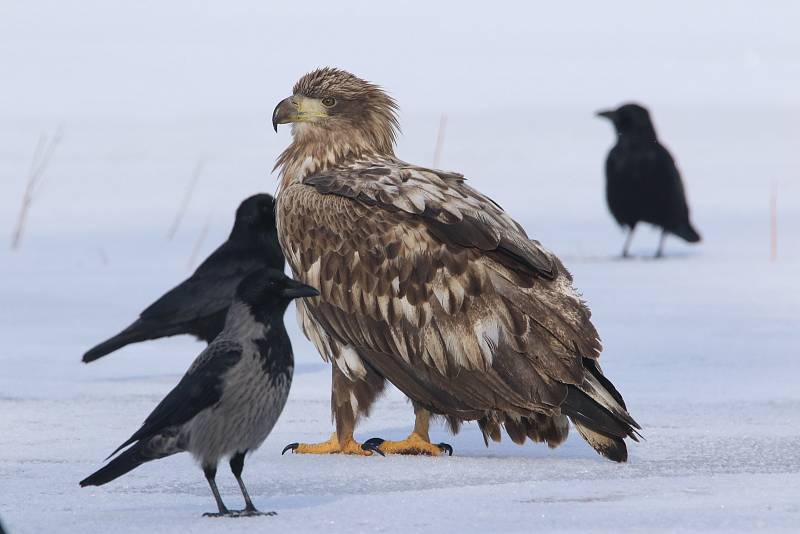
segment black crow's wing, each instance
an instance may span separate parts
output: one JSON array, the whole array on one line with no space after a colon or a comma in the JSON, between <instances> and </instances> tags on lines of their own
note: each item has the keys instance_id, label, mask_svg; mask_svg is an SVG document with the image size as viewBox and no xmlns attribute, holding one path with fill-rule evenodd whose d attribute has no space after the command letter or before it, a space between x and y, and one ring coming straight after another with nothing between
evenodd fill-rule
<instances>
[{"instance_id":1,"label":"black crow's wing","mask_svg":"<svg viewBox=\"0 0 800 534\"><path fill-rule=\"evenodd\" d=\"M202 411L218 402L222 394L222 387L225 374L241 359L242 347L236 343L222 342L212 344L198 357L178 384L172 389L147 418L140 429L110 455L112 456L134 442L154 435L167 428L185 423Z\"/></svg>"},{"instance_id":2,"label":"black crow's wing","mask_svg":"<svg viewBox=\"0 0 800 534\"><path fill-rule=\"evenodd\" d=\"M669 151L658 143L652 152L652 160L649 167L650 181L655 189L655 198L660 199L661 206L660 215L665 224L680 222L688 219L688 207L680 173Z\"/></svg>"},{"instance_id":3,"label":"black crow's wing","mask_svg":"<svg viewBox=\"0 0 800 534\"><path fill-rule=\"evenodd\" d=\"M156 322L163 326L183 323L207 317L224 310L232 303L237 285L244 277L258 269L266 266L267 258L262 250L235 248L226 243L219 248L186 280L165 294L143 311L140 315L141 319L148 322Z\"/></svg>"},{"instance_id":4,"label":"black crow's wing","mask_svg":"<svg viewBox=\"0 0 800 534\"><path fill-rule=\"evenodd\" d=\"M94 361L128 344L175 335L191 334L210 343L216 337L224 324L224 313L235 297L236 287L245 276L263 267L277 265L277 269L283 270L283 255L276 255L273 249L263 250L257 247L242 247L226 242L207 258L189 278L166 293L144 310L136 321L118 334L87 351L82 358L84 362Z\"/></svg>"}]
</instances>

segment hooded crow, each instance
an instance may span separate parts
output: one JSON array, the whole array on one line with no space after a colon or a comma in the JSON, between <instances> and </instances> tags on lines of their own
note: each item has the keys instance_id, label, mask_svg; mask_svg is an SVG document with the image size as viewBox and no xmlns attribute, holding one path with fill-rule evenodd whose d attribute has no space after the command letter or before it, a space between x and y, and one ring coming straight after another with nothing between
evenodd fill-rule
<instances>
[{"instance_id":1,"label":"hooded crow","mask_svg":"<svg viewBox=\"0 0 800 534\"><path fill-rule=\"evenodd\" d=\"M82 360L87 363L98 359L129 344L182 334L190 334L209 343L222 331L228 307L233 299L237 285L247 275L261 268L271 268L283 271L285 260L277 238L275 220L275 200L270 194L257 194L244 200L237 209L235 223L228 240L216 249L197 269L189 278L165 294L143 311L137 320L118 334L94 347L84 354Z\"/></svg>"},{"instance_id":2,"label":"hooded crow","mask_svg":"<svg viewBox=\"0 0 800 534\"><path fill-rule=\"evenodd\" d=\"M250 515L260 514L252 503L241 477L245 455L259 447L271 431L283 408L289 392L294 364L290 341L283 322L284 312L292 299L319 295L316 289L291 279L278 270L263 269L249 275L238 285L234 302L230 306L223 331L197 358L182 379L146 419L141 428L112 453L110 457L125 449L104 467L80 482L81 487L104 485L146 462L184 451L190 452L200 464L216 501L218 512L207 516ZM240 511L230 511L221 499L215 480L218 462L225 457L230 458L230 468L239 485L245 501L245 508Z\"/></svg>"},{"instance_id":3,"label":"hooded crow","mask_svg":"<svg viewBox=\"0 0 800 534\"><path fill-rule=\"evenodd\" d=\"M597 112L598 116L611 120L618 136L617 142L608 155L606 163L606 195L609 208L619 225L630 229L621 256L627 257L634 230L638 222L650 223L663 229L655 257L662 257L666 233L672 233L691 243L699 242L701 238L690 222L689 211L680 174L669 151L660 144L647 109L637 104L628 103L615 110Z\"/></svg>"}]
</instances>

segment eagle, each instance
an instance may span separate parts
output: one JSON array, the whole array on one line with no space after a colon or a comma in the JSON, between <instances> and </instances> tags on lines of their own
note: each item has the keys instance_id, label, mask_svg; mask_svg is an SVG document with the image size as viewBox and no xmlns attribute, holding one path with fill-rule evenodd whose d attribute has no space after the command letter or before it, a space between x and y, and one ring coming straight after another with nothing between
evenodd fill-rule
<instances>
[{"instance_id":1,"label":"eagle","mask_svg":"<svg viewBox=\"0 0 800 534\"><path fill-rule=\"evenodd\" d=\"M293 443L287 447L297 453L400 454L441 455L447 448L431 443L428 432L431 416L444 416L455 432L464 421L477 421L485 440L499 441L503 430L519 445L528 439L555 447L567 438L570 420L586 441L604 457L621 462L627 459L626 437L637 440L639 426L628 412L624 400L597 363L602 348L587 307L573 287L571 275L556 256L533 239L496 202L467 184L463 175L405 163L393 154L398 127L397 104L382 88L343 70L327 67L306 74L295 84L292 95L278 103L272 115L273 126L291 123L293 141L276 160L279 179L276 212L279 241L296 279L317 288L321 295L297 303L299 325L324 359L332 363L331 410L336 429L328 441L312 444ZM414 429L404 441L370 440L362 444L354 439L355 424L365 416L388 380L412 401L416 419Z\"/></svg>"}]
</instances>

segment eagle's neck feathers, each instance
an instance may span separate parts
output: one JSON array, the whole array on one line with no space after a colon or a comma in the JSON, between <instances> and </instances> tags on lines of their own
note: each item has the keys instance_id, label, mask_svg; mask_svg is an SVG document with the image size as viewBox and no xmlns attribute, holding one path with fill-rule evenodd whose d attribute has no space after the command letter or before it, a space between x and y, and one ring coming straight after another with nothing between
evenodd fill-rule
<instances>
[{"instance_id":1,"label":"eagle's neck feathers","mask_svg":"<svg viewBox=\"0 0 800 534\"><path fill-rule=\"evenodd\" d=\"M293 142L281 153L274 168L279 170L280 183L279 190L294 182L299 181L310 174L326 170L334 166L345 165L354 161L375 158L394 158L395 127L393 122L382 115L374 115L357 125L349 122L327 124L311 123L296 123L292 125Z\"/></svg>"}]
</instances>

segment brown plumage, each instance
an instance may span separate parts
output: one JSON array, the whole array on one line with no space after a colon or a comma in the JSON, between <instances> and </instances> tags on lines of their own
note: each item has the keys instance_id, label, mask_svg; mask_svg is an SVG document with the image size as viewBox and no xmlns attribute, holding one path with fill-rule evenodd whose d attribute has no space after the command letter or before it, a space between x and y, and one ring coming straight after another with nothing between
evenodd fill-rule
<instances>
[{"instance_id":1,"label":"brown plumage","mask_svg":"<svg viewBox=\"0 0 800 534\"><path fill-rule=\"evenodd\" d=\"M351 431L388 378L418 406L448 418L455 427L459 421L477 420L486 439L499 439L502 426L517 444L529 439L555 446L566 440L569 417L583 436L599 453L619 462L627 459L624 437L636 438L637 424L626 411L624 401L596 364L601 348L587 308L572 286L572 278L557 257L526 235L523 228L490 199L467 185L462 175L409 165L392 154L397 124L394 101L378 87L341 70L325 68L309 73L295 85L295 94L279 104L272 119L275 124L292 122L294 140L277 161L282 175L277 207L279 239L296 278L319 289L320 297L297 304L301 326L323 356L334 363L333 411L340 440Z\"/></svg>"}]
</instances>

